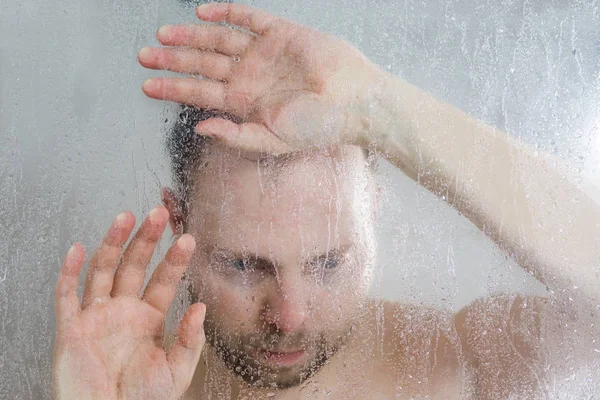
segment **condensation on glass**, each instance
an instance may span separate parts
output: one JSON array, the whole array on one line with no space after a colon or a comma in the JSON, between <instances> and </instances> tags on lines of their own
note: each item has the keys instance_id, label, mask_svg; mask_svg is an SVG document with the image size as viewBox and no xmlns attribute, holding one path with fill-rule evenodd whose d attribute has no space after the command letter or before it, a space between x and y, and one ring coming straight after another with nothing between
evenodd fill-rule
<instances>
[{"instance_id":1,"label":"condensation on glass","mask_svg":"<svg viewBox=\"0 0 600 400\"><path fill-rule=\"evenodd\" d=\"M376 211L360 206L365 201L356 186L369 180L360 168L340 161L330 153L314 151L299 160L243 159L233 153L209 153L209 173L194 190L195 198L212 216L196 215L187 222L202 246L203 235L219 236L219 243L184 278L166 327L171 334L190 302L203 295L214 321L207 328L207 347L229 346L224 367L234 371L217 392L198 391L202 396L229 397L243 384L298 386L304 398L334 398L338 386L355 385L364 398L410 398L413 388L432 384L431 380L406 374L411 367L427 376L437 353L420 350L446 339L449 347L462 347L452 315L473 302L503 292L507 301L477 305L473 313L507 316L504 326L484 317L471 340L474 347L486 334L498 336L497 346L513 346L507 336L497 334L514 322L507 317L514 308L523 307L518 333L524 346L539 346L541 361L518 360L517 365L538 381L510 398L599 399L600 341L589 334L599 322L597 306L588 304L576 287L568 287L570 301L582 302L581 313L548 313L541 325L549 342L533 344L536 314L515 296L557 296L517 264L461 214L381 158L366 157L379 190ZM74 241L82 242L90 256L115 214L130 209L139 220L161 201L161 187L175 187L166 138L191 117L177 105L149 99L141 91L141 83L149 77L175 74L145 70L135 60L140 47L157 46L155 31L164 24L195 23L193 7L202 1L137 0L34 3L8 1L0 5L0 318L0 398L49 399L55 323L53 313L55 283L64 254ZM246 4L344 38L379 66L528 145L534 154L551 154L563 161L568 180L600 203L600 187L595 180L600 170L600 5L593 1L413 1L397 2L345 0L339 2L262 0ZM335 378L261 375L255 378L256 365L239 357L245 347L270 342L289 348L309 343L321 356L312 367L335 371ZM259 302L288 302L286 295L273 301L261 289L265 282L296 282L285 290L302 292L308 327L285 334L267 324L262 332L249 330ZM465 397L487 398L474 389L478 375L464 362L452 366L456 381L447 387ZM172 242L169 230L152 260L154 267ZM352 342L352 352L341 344L358 331L369 338ZM373 321L366 334L348 313ZM558 360L554 348L573 346L573 352ZM382 368L371 365L377 354L388 361ZM480 148L481 157L495 157L494 148ZM224 361L205 355L201 362L211 365ZM578 337L588 342L582 357L578 349ZM210 274L201 275L202 265L211 265ZM224 371L207 371L208 381ZM382 338L395 337L393 350ZM386 376L399 376L394 386ZM367 214L376 213L372 227ZM281 396L275 388L267 397ZM394 361L394 350L404 355ZM401 322L389 325L389 317Z\"/></svg>"}]
</instances>

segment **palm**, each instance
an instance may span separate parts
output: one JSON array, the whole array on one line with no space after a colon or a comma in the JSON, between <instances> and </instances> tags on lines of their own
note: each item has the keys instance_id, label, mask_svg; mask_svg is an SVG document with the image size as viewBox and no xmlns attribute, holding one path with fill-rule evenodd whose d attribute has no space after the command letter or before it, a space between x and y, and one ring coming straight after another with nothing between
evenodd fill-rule
<instances>
[{"instance_id":1,"label":"palm","mask_svg":"<svg viewBox=\"0 0 600 400\"><path fill-rule=\"evenodd\" d=\"M159 33L159 41L168 46L186 46L186 50L178 48L148 50L140 53L140 63L149 68L201 74L210 79L204 80L173 78L154 81L161 85L144 85L145 93L152 97L171 100L203 108L218 109L236 116L242 123L234 127L231 122L211 120L202 123L197 127L201 133L210 134L240 147L253 147L252 141L274 146L279 151L338 142L352 142L355 138L353 114L363 100L373 65L357 50L340 39L241 5L214 3L198 9L197 14L202 19L213 22L227 22L249 29L254 35L246 34L223 26L205 25L194 27L175 26Z\"/></svg>"},{"instance_id":2,"label":"palm","mask_svg":"<svg viewBox=\"0 0 600 400\"><path fill-rule=\"evenodd\" d=\"M334 74L329 54L323 51L317 53L307 48L311 41L310 36L317 36L315 32L287 21L284 25L275 27L260 37L255 43L254 47L248 49L247 54L234 69L229 87L227 103L231 104L233 113L242 116L246 110L246 121L260 124L286 142L295 145L302 145L298 140L301 127L293 122L291 116L295 115L301 120L308 121L315 117L315 113L327 111L331 106L328 98L329 82L326 78ZM321 54L320 59L315 59L314 54ZM325 47L321 40L318 45Z\"/></svg>"},{"instance_id":3,"label":"palm","mask_svg":"<svg viewBox=\"0 0 600 400\"><path fill-rule=\"evenodd\" d=\"M140 399L178 399L190 384L203 344L202 321L203 306L194 305L187 311L179 330L179 340L168 353L162 345L164 319L175 292L178 280L185 269L193 248L193 239L187 234L171 247L164 260L157 268L141 298L138 294L143 283L145 267L166 224L168 214L164 208L146 220L126 250L115 274L112 269L119 259L121 246L127 241L135 222L132 218L126 217L119 229L112 228L93 258L87 278L83 301L80 307L76 294L77 276L83 264L83 250L75 245L67 256L57 287L57 317L58 331L55 346L53 372L54 389L56 397L62 400L71 398Z\"/></svg>"},{"instance_id":4,"label":"palm","mask_svg":"<svg viewBox=\"0 0 600 400\"><path fill-rule=\"evenodd\" d=\"M258 119L261 110L268 110L275 111L279 107L300 97L316 95L322 96L323 89L326 83L323 77L329 74L322 65L319 71L316 66L322 62L310 58L308 48L308 34L313 34L311 30L286 21L285 26L275 26L261 36L248 48L244 57L234 65L228 91L228 102L233 107L236 114L240 114L244 111L234 109L249 104L257 112L250 115ZM297 37L303 38L301 43Z\"/></svg>"},{"instance_id":5,"label":"palm","mask_svg":"<svg viewBox=\"0 0 600 400\"><path fill-rule=\"evenodd\" d=\"M116 382L122 382L124 388L137 386L144 387L145 377L152 377L156 385L168 393L172 390L173 382L166 358L166 354L161 343L164 315L143 301L133 298L115 298L106 303L92 306L82 312L73 329L81 333L80 345L88 344L90 362L99 366L97 370L88 370L94 374L104 371L109 387L116 387ZM149 393L142 398L151 398Z\"/></svg>"}]
</instances>

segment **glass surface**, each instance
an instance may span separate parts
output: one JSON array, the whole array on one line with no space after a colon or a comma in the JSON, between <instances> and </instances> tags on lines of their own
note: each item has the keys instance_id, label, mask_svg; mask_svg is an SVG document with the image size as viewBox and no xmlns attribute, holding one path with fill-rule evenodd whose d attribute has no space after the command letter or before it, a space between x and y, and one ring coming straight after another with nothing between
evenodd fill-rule
<instances>
[{"instance_id":1,"label":"glass surface","mask_svg":"<svg viewBox=\"0 0 600 400\"><path fill-rule=\"evenodd\" d=\"M188 218L186 230L196 238L198 254L180 285L165 327L167 348L189 303L197 297L207 305L207 350L200 359L215 368L196 374L187 398L250 398L283 398L291 394L306 398L434 398L434 391L455 398L528 398L576 399L600 397L599 245L590 244L600 225L600 5L593 1L368 1L262 0L243 3L344 40L385 72L426 92L478 120L498 129L470 136L507 135L537 160L552 157L547 163L561 172L550 176L513 166L511 171L490 172L474 190L503 177L511 177L508 193L521 193L506 210L529 212L515 228L513 250L526 249L539 257L535 268L497 244L464 214L400 170L380 150L369 168L356 161L357 154L309 150L291 158L242 158L234 151L214 150L205 187L189 201L212 211L213 225L201 214ZM136 56L144 46L159 47L155 31L165 24L198 24L193 8L202 1L53 1L43 3L7 1L0 4L0 399L51 399L52 355L56 338L55 287L66 252L75 241L84 245L89 259L116 215L128 209L137 217L136 230L150 210L163 202L162 188L176 188L167 141L176 126L192 126L179 104L147 98L141 84L150 77L176 77L176 73L142 68ZM315 362L302 371L261 373L250 355L245 366L240 343L266 343L269 339L279 344L278 352L302 349ZM491 158L520 155L483 145L463 155L485 171ZM435 371L440 331L459 358ZM149 265L146 281L174 241L172 228L167 228ZM533 308L533 296L548 298L551 306L539 315ZM462 338L453 316L460 310L470 330ZM238 353L238 361L223 362L214 351L219 340L226 349L224 359ZM382 92L401 103L407 99L392 84ZM496 214L499 224L486 225L490 235L511 225ZM304 126L324 127L316 112ZM291 312L289 329L282 335L284 310ZM313 51L328 51L316 35ZM284 356L270 352L271 361L279 366ZM203 237L208 232L221 232L220 240ZM375 182L367 195L358 189L371 183ZM307 313L299 323L292 312ZM87 263L78 288L81 297ZM370 339L356 339L356 330ZM385 129L396 132L393 120ZM455 120L455 132L465 127ZM460 139L447 142L460 147Z\"/></svg>"}]
</instances>

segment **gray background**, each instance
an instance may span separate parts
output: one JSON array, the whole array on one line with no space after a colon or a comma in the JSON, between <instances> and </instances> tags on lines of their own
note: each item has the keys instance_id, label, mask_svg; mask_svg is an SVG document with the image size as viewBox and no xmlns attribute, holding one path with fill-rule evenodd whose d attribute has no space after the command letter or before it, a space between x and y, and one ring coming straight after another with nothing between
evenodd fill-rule
<instances>
[{"instance_id":1,"label":"gray background","mask_svg":"<svg viewBox=\"0 0 600 400\"><path fill-rule=\"evenodd\" d=\"M115 215L126 208L140 217L159 202L159 187L169 184L168 165L162 141L175 107L144 97L140 83L153 74L137 65L136 50L146 45L155 45L154 32L161 24L195 21L191 6L173 0L123 1L89 0L20 1L5 0L0 7L0 399L48 399L53 329L53 291L61 259L72 242L81 241L90 253ZM486 0L378 1L267 0L248 3L336 34L353 43L378 64L455 105L529 143L566 159L576 180L596 197L599 183L591 178L600 172L600 6L598 1ZM372 289L375 296L458 309L486 293L505 290L543 292L543 288L497 250L481 233L457 213L383 162L380 177L383 193L381 223L378 227L381 265ZM166 239L158 255L166 249Z\"/></svg>"}]
</instances>

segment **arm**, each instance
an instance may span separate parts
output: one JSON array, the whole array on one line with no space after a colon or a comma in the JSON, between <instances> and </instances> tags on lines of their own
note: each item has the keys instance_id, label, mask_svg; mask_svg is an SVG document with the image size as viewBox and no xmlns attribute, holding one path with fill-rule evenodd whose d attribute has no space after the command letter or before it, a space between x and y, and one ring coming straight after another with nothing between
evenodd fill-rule
<instances>
[{"instance_id":1,"label":"arm","mask_svg":"<svg viewBox=\"0 0 600 400\"><path fill-rule=\"evenodd\" d=\"M372 123L379 148L388 160L400 168L409 176L446 201L464 215L528 271L555 292L576 286L581 294L595 303L600 302L600 276L597 271L600 261L600 206L569 181L549 156L540 155L536 157L531 149L502 132L477 120L454 107L395 77L384 73L384 77L379 80L381 89L376 91L372 116L366 120Z\"/></svg>"}]
</instances>

